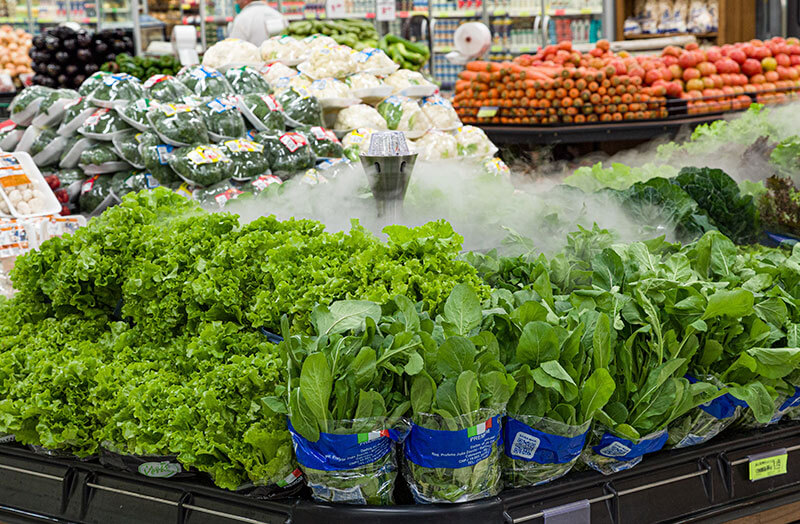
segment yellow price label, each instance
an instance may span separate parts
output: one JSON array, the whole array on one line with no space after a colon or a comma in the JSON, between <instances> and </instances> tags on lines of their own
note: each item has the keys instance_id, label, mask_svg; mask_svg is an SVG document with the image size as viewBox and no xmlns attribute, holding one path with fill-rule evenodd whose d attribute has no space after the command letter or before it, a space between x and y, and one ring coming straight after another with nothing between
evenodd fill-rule
<instances>
[{"instance_id":1,"label":"yellow price label","mask_svg":"<svg viewBox=\"0 0 800 524\"><path fill-rule=\"evenodd\" d=\"M750 481L755 481L787 473L787 464L788 454L783 450L782 454L760 458L756 458L760 456L751 457L749 463L749 477Z\"/></svg>"},{"instance_id":2,"label":"yellow price label","mask_svg":"<svg viewBox=\"0 0 800 524\"><path fill-rule=\"evenodd\" d=\"M493 106L491 107L480 107L477 116L479 118L489 118L494 117L497 113L499 107Z\"/></svg>"},{"instance_id":3,"label":"yellow price label","mask_svg":"<svg viewBox=\"0 0 800 524\"><path fill-rule=\"evenodd\" d=\"M524 11L520 11L518 16L523 17L528 17L530 16L530 12L526 10L522 10Z\"/></svg>"},{"instance_id":4,"label":"yellow price label","mask_svg":"<svg viewBox=\"0 0 800 524\"><path fill-rule=\"evenodd\" d=\"M504 49L503 48L501 45L495 45L490 48L490 51L495 53L500 52Z\"/></svg>"},{"instance_id":5,"label":"yellow price label","mask_svg":"<svg viewBox=\"0 0 800 524\"><path fill-rule=\"evenodd\" d=\"M307 13L305 13L304 16L307 19L314 19L316 18L316 14L311 12Z\"/></svg>"},{"instance_id":6,"label":"yellow price label","mask_svg":"<svg viewBox=\"0 0 800 524\"><path fill-rule=\"evenodd\" d=\"M529 53L531 50L532 49L528 46L522 46L519 48L519 52L522 53Z\"/></svg>"},{"instance_id":7,"label":"yellow price label","mask_svg":"<svg viewBox=\"0 0 800 524\"><path fill-rule=\"evenodd\" d=\"M493 11L493 15L496 16L503 16L508 12L504 9L496 9Z\"/></svg>"},{"instance_id":8,"label":"yellow price label","mask_svg":"<svg viewBox=\"0 0 800 524\"><path fill-rule=\"evenodd\" d=\"M467 10L463 12L463 16L466 17L472 17L476 16L476 11L474 10Z\"/></svg>"},{"instance_id":9,"label":"yellow price label","mask_svg":"<svg viewBox=\"0 0 800 524\"><path fill-rule=\"evenodd\" d=\"M581 8L580 10L580 14L592 14L593 12L594 11L590 8Z\"/></svg>"}]
</instances>

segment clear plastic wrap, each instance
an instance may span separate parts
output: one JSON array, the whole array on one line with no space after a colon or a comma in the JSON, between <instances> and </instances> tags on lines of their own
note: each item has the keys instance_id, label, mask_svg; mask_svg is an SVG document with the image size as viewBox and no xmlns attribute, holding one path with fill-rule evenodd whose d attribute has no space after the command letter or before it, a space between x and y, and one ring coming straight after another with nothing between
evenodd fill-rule
<instances>
[{"instance_id":1,"label":"clear plastic wrap","mask_svg":"<svg viewBox=\"0 0 800 524\"><path fill-rule=\"evenodd\" d=\"M281 134L285 129L285 120L282 106L273 95L267 94L247 94L239 98L239 108L247 120L251 124L259 131L266 131L275 134Z\"/></svg>"},{"instance_id":2,"label":"clear plastic wrap","mask_svg":"<svg viewBox=\"0 0 800 524\"><path fill-rule=\"evenodd\" d=\"M505 452L502 459L504 482L509 487L521 487L538 485L552 481L568 473L580 457L591 424L591 420L579 426L573 426L539 416L509 414L506 420L504 431L504 444Z\"/></svg>"},{"instance_id":3,"label":"clear plastic wrap","mask_svg":"<svg viewBox=\"0 0 800 524\"><path fill-rule=\"evenodd\" d=\"M196 470L187 470L177 459L177 455L133 455L125 453L109 442L103 442L100 451L99 462L104 466L131 473L153 478L165 479L170 478L181 479L194 478L197 474Z\"/></svg>"},{"instance_id":4,"label":"clear plastic wrap","mask_svg":"<svg viewBox=\"0 0 800 524\"><path fill-rule=\"evenodd\" d=\"M229 180L224 180L206 188L197 189L193 191L193 198L199 202L204 207L208 209L221 209L225 206L227 202L236 198L243 193L237 186Z\"/></svg>"},{"instance_id":5,"label":"clear plastic wrap","mask_svg":"<svg viewBox=\"0 0 800 524\"><path fill-rule=\"evenodd\" d=\"M83 97L88 97L98 87L103 84L104 78L111 75L110 73L99 71L93 74L84 80L84 81L78 89L78 93Z\"/></svg>"},{"instance_id":6,"label":"clear plastic wrap","mask_svg":"<svg viewBox=\"0 0 800 524\"><path fill-rule=\"evenodd\" d=\"M62 119L61 125L58 129L58 133L63 136L69 136L75 133L85 120L91 116L97 109L85 96L76 100L72 100L66 105Z\"/></svg>"},{"instance_id":7,"label":"clear plastic wrap","mask_svg":"<svg viewBox=\"0 0 800 524\"><path fill-rule=\"evenodd\" d=\"M324 47L317 49L308 57L306 61L298 65L298 70L313 79L328 78L344 78L350 74L356 73L358 68L355 58L355 54L351 52L350 47L337 45L338 46Z\"/></svg>"},{"instance_id":8,"label":"clear plastic wrap","mask_svg":"<svg viewBox=\"0 0 800 524\"><path fill-rule=\"evenodd\" d=\"M383 79L386 85L392 86L394 94L404 94L407 96L429 96L434 94L437 90L436 86L425 78L421 73L405 69L401 69Z\"/></svg>"},{"instance_id":9,"label":"clear plastic wrap","mask_svg":"<svg viewBox=\"0 0 800 524\"><path fill-rule=\"evenodd\" d=\"M261 58L259 48L250 42L236 38L228 38L218 42L205 51L202 62L204 66L215 68L223 68L226 66L238 64L256 64L261 62Z\"/></svg>"},{"instance_id":10,"label":"clear plastic wrap","mask_svg":"<svg viewBox=\"0 0 800 524\"><path fill-rule=\"evenodd\" d=\"M623 438L615 435L607 428L600 424L596 424L592 431L591 442L581 455L581 460L591 468L605 475L609 475L620 471L629 470L640 463L643 455L658 451L665 445L668 437L667 428L654 432L634 440Z\"/></svg>"},{"instance_id":11,"label":"clear plastic wrap","mask_svg":"<svg viewBox=\"0 0 800 524\"><path fill-rule=\"evenodd\" d=\"M741 418L737 421L736 426L749 429L766 427L778 423L786 414L796 408L800 403L800 390L795 385L793 393L779 392L774 402L774 410L769 422L765 423L758 422L755 417L752 410L748 407L743 410Z\"/></svg>"},{"instance_id":12,"label":"clear plastic wrap","mask_svg":"<svg viewBox=\"0 0 800 524\"><path fill-rule=\"evenodd\" d=\"M176 77L197 95L207 97L216 97L228 94L234 94L233 88L224 76L217 70L209 67L208 66L187 66L181 69Z\"/></svg>"},{"instance_id":13,"label":"clear plastic wrap","mask_svg":"<svg viewBox=\"0 0 800 524\"><path fill-rule=\"evenodd\" d=\"M28 151L32 157L37 166L44 167L58 163L61 155L69 140L67 137L57 135L55 131L51 129L43 129L35 138Z\"/></svg>"},{"instance_id":14,"label":"clear plastic wrap","mask_svg":"<svg viewBox=\"0 0 800 524\"><path fill-rule=\"evenodd\" d=\"M168 160L170 167L185 181L196 186L207 187L212 186L230 177L231 160L222 148L212 144L206 144L193 147L184 147L175 150Z\"/></svg>"},{"instance_id":15,"label":"clear plastic wrap","mask_svg":"<svg viewBox=\"0 0 800 524\"><path fill-rule=\"evenodd\" d=\"M404 473L416 503L451 503L472 501L496 495L502 490L501 473L501 434L502 414L484 407L474 412L454 418L444 418L438 415L424 414L413 417L410 433L404 442Z\"/></svg>"},{"instance_id":16,"label":"clear plastic wrap","mask_svg":"<svg viewBox=\"0 0 800 524\"><path fill-rule=\"evenodd\" d=\"M725 394L709 402L691 410L685 415L670 423L667 446L676 449L705 443L735 422L740 415L744 407L742 402L736 399L729 394ZM716 377L708 376L704 380L718 387L724 386ZM692 384L698 380L688 374L685 378Z\"/></svg>"},{"instance_id":17,"label":"clear plastic wrap","mask_svg":"<svg viewBox=\"0 0 800 524\"><path fill-rule=\"evenodd\" d=\"M101 143L93 147L85 150L80 154L79 165L84 172L90 175L110 173L126 169L130 169L130 165L119 157L113 145L106 143Z\"/></svg>"},{"instance_id":18,"label":"clear plastic wrap","mask_svg":"<svg viewBox=\"0 0 800 524\"><path fill-rule=\"evenodd\" d=\"M438 95L426 97L421 100L420 106L423 112L431 122L433 128L441 130L454 130L461 126L461 122L451 103L444 98Z\"/></svg>"},{"instance_id":19,"label":"clear plastic wrap","mask_svg":"<svg viewBox=\"0 0 800 524\"><path fill-rule=\"evenodd\" d=\"M41 104L54 90L46 87L35 85L24 89L12 99L8 109L10 114L10 119L18 125L27 126L31 124L38 111Z\"/></svg>"},{"instance_id":20,"label":"clear plastic wrap","mask_svg":"<svg viewBox=\"0 0 800 524\"><path fill-rule=\"evenodd\" d=\"M451 134L436 130L431 130L413 144L420 160L431 161L435 161L453 159L458 156L458 145L455 137Z\"/></svg>"},{"instance_id":21,"label":"clear plastic wrap","mask_svg":"<svg viewBox=\"0 0 800 524\"><path fill-rule=\"evenodd\" d=\"M173 102L187 96L192 96L192 91L179 80L171 75L166 75L161 74L157 75L153 75L144 82L143 87L146 93L149 98L159 102Z\"/></svg>"},{"instance_id":22,"label":"clear plastic wrap","mask_svg":"<svg viewBox=\"0 0 800 524\"><path fill-rule=\"evenodd\" d=\"M228 70L224 75L233 88L235 93L242 95L253 93L272 94L272 88L265 78L254 68L249 66L240 66Z\"/></svg>"},{"instance_id":23,"label":"clear plastic wrap","mask_svg":"<svg viewBox=\"0 0 800 524\"><path fill-rule=\"evenodd\" d=\"M165 143L175 146L185 146L209 141L208 131L199 110L189 104L158 104L150 109L147 114L147 118L152 128Z\"/></svg>"},{"instance_id":24,"label":"clear plastic wrap","mask_svg":"<svg viewBox=\"0 0 800 524\"><path fill-rule=\"evenodd\" d=\"M409 430L409 425L405 420L389 421L382 417L339 421L329 421L329 433L320 433L320 437L315 443L306 439L289 426L295 452L313 496L317 500L326 502L379 505L393 504L393 493L398 471L395 444L403 441Z\"/></svg>"},{"instance_id":25,"label":"clear plastic wrap","mask_svg":"<svg viewBox=\"0 0 800 524\"><path fill-rule=\"evenodd\" d=\"M261 59L268 62L275 61L283 61L293 64L305 59L307 55L307 46L302 42L290 36L275 36L264 41L259 48Z\"/></svg>"},{"instance_id":26,"label":"clear plastic wrap","mask_svg":"<svg viewBox=\"0 0 800 524\"><path fill-rule=\"evenodd\" d=\"M394 62L382 49L368 48L354 53L354 59L356 63L356 72L367 72L384 76L392 74L399 69L399 65Z\"/></svg>"},{"instance_id":27,"label":"clear plastic wrap","mask_svg":"<svg viewBox=\"0 0 800 524\"><path fill-rule=\"evenodd\" d=\"M295 132L289 132L277 137L262 134L257 137L259 142L269 149L270 159L270 164L273 174L279 175L284 178L312 167L315 161L315 157L307 140L302 134Z\"/></svg>"},{"instance_id":28,"label":"clear plastic wrap","mask_svg":"<svg viewBox=\"0 0 800 524\"><path fill-rule=\"evenodd\" d=\"M358 128L349 132L343 137L342 142L344 149L344 155L350 160L354 162L358 162L361 154L365 154L369 147L371 137L375 130L371 128Z\"/></svg>"},{"instance_id":29,"label":"clear plastic wrap","mask_svg":"<svg viewBox=\"0 0 800 524\"><path fill-rule=\"evenodd\" d=\"M319 126L306 126L297 128L297 131L305 136L314 154L318 158L341 158L343 155L343 148L341 143L333 131L324 128Z\"/></svg>"},{"instance_id":30,"label":"clear plastic wrap","mask_svg":"<svg viewBox=\"0 0 800 524\"><path fill-rule=\"evenodd\" d=\"M264 66L261 70L261 74L270 85L276 83L280 78L289 77L297 74L297 71L279 62L275 62Z\"/></svg>"},{"instance_id":31,"label":"clear plastic wrap","mask_svg":"<svg viewBox=\"0 0 800 524\"><path fill-rule=\"evenodd\" d=\"M421 109L418 103L410 98L393 95L380 103L377 108L378 112L385 120L387 129L402 131L413 138L421 136L427 132L432 126L431 121Z\"/></svg>"},{"instance_id":32,"label":"clear plastic wrap","mask_svg":"<svg viewBox=\"0 0 800 524\"><path fill-rule=\"evenodd\" d=\"M117 201L111 192L111 187L112 177L109 175L96 175L82 183L81 192L79 198L79 205L82 212L88 214L97 214Z\"/></svg>"},{"instance_id":33,"label":"clear plastic wrap","mask_svg":"<svg viewBox=\"0 0 800 524\"><path fill-rule=\"evenodd\" d=\"M279 177L272 175L262 175L243 184L240 189L246 192L257 194L267 190L271 185L280 186L283 182Z\"/></svg>"},{"instance_id":34,"label":"clear plastic wrap","mask_svg":"<svg viewBox=\"0 0 800 524\"><path fill-rule=\"evenodd\" d=\"M212 99L198 106L198 110L206 126L209 135L212 140L217 141L245 136L247 130L244 119L239 109L242 99L238 96L227 96Z\"/></svg>"},{"instance_id":35,"label":"clear plastic wrap","mask_svg":"<svg viewBox=\"0 0 800 524\"><path fill-rule=\"evenodd\" d=\"M358 104L342 109L338 114L334 127L336 130L347 131L360 128L367 128L375 130L388 130L386 121L376 109L366 104Z\"/></svg>"},{"instance_id":36,"label":"clear plastic wrap","mask_svg":"<svg viewBox=\"0 0 800 524\"><path fill-rule=\"evenodd\" d=\"M144 169L144 163L140 149L141 144L139 139L142 137L142 132L134 129L129 130L118 134L112 139L112 143L118 155L127 162L137 169Z\"/></svg>"},{"instance_id":37,"label":"clear plastic wrap","mask_svg":"<svg viewBox=\"0 0 800 524\"><path fill-rule=\"evenodd\" d=\"M125 103L143 98L144 94L140 81L136 78L130 75L122 73L105 76L102 78L102 82L94 89L89 97L91 103L104 108L111 108Z\"/></svg>"},{"instance_id":38,"label":"clear plastic wrap","mask_svg":"<svg viewBox=\"0 0 800 524\"><path fill-rule=\"evenodd\" d=\"M487 160L483 163L483 168L484 172L488 175L495 176L510 177L510 169L502 159L496 157L491 159Z\"/></svg>"},{"instance_id":39,"label":"clear plastic wrap","mask_svg":"<svg viewBox=\"0 0 800 524\"><path fill-rule=\"evenodd\" d=\"M292 88L301 89L307 89L311 84L313 80L305 75L300 73L293 73L291 74L277 79L272 86L276 95L280 94L287 90Z\"/></svg>"},{"instance_id":40,"label":"clear plastic wrap","mask_svg":"<svg viewBox=\"0 0 800 524\"><path fill-rule=\"evenodd\" d=\"M40 104L37 115L31 124L41 127L50 127L61 123L67 107L81 98L77 91L66 89L57 89L48 95Z\"/></svg>"},{"instance_id":41,"label":"clear plastic wrap","mask_svg":"<svg viewBox=\"0 0 800 524\"><path fill-rule=\"evenodd\" d=\"M78 129L78 133L86 137L102 141L111 141L116 134L132 129L116 112L106 108L99 108L86 119Z\"/></svg>"},{"instance_id":42,"label":"clear plastic wrap","mask_svg":"<svg viewBox=\"0 0 800 524\"><path fill-rule=\"evenodd\" d=\"M266 151L264 145L247 139L226 140L222 145L231 161L231 165L229 169L230 175L233 180L240 181L245 181L257 178L260 176L270 174L270 165L268 151Z\"/></svg>"},{"instance_id":43,"label":"clear plastic wrap","mask_svg":"<svg viewBox=\"0 0 800 524\"><path fill-rule=\"evenodd\" d=\"M474 126L462 126L457 129L455 134L458 145L458 154L461 156L478 159L484 159L493 157L498 150L496 146L490 141L483 130Z\"/></svg>"},{"instance_id":44,"label":"clear plastic wrap","mask_svg":"<svg viewBox=\"0 0 800 524\"><path fill-rule=\"evenodd\" d=\"M158 104L154 101L149 99L144 98L116 107L116 110L122 120L131 126L141 131L146 130L150 128L150 124L147 118L147 113Z\"/></svg>"},{"instance_id":45,"label":"clear plastic wrap","mask_svg":"<svg viewBox=\"0 0 800 524\"><path fill-rule=\"evenodd\" d=\"M145 168L148 171L163 185L178 182L181 180L169 164L169 159L173 154L176 148L170 145L152 141L152 139L142 140L140 150Z\"/></svg>"},{"instance_id":46,"label":"clear plastic wrap","mask_svg":"<svg viewBox=\"0 0 800 524\"><path fill-rule=\"evenodd\" d=\"M8 120L0 125L0 150L5 151L14 151L25 132L25 127L17 126L12 120Z\"/></svg>"},{"instance_id":47,"label":"clear plastic wrap","mask_svg":"<svg viewBox=\"0 0 800 524\"><path fill-rule=\"evenodd\" d=\"M356 99L352 98L349 86L343 81L333 78L315 80L307 89L310 94L318 100L323 107L346 107L359 101Z\"/></svg>"},{"instance_id":48,"label":"clear plastic wrap","mask_svg":"<svg viewBox=\"0 0 800 524\"><path fill-rule=\"evenodd\" d=\"M282 105L287 123L294 126L306 125L313 126L318 126L322 125L322 109L318 100L307 91L301 88L291 88L286 90L275 98Z\"/></svg>"},{"instance_id":49,"label":"clear plastic wrap","mask_svg":"<svg viewBox=\"0 0 800 524\"><path fill-rule=\"evenodd\" d=\"M144 171L124 171L113 174L112 181L111 191L117 198L121 200L123 196L129 193L144 190L150 190L160 186L159 181L148 172Z\"/></svg>"}]
</instances>

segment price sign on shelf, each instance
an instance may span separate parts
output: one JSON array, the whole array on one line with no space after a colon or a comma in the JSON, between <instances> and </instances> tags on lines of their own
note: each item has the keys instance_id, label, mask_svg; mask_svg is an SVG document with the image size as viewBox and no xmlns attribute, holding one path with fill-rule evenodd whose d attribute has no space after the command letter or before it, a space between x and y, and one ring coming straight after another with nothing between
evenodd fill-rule
<instances>
[{"instance_id":1,"label":"price sign on shelf","mask_svg":"<svg viewBox=\"0 0 800 524\"><path fill-rule=\"evenodd\" d=\"M749 456L749 480L754 481L788 473L787 472L787 460L788 456L785 448Z\"/></svg>"},{"instance_id":2,"label":"price sign on shelf","mask_svg":"<svg viewBox=\"0 0 800 524\"><path fill-rule=\"evenodd\" d=\"M395 0L376 0L376 19L379 21L394 21L396 18L396 9Z\"/></svg>"},{"instance_id":3,"label":"price sign on shelf","mask_svg":"<svg viewBox=\"0 0 800 524\"><path fill-rule=\"evenodd\" d=\"M347 16L344 0L326 0L326 14L328 18L342 18Z\"/></svg>"}]
</instances>

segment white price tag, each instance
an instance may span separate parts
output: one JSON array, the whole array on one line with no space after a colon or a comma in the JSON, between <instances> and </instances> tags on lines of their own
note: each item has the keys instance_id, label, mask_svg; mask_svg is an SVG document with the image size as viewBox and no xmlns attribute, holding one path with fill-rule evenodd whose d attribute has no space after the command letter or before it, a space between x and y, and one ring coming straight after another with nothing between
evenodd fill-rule
<instances>
[{"instance_id":1,"label":"white price tag","mask_svg":"<svg viewBox=\"0 0 800 524\"><path fill-rule=\"evenodd\" d=\"M379 21L394 21L396 18L396 5L395 0L376 0L376 19Z\"/></svg>"},{"instance_id":2,"label":"white price tag","mask_svg":"<svg viewBox=\"0 0 800 524\"><path fill-rule=\"evenodd\" d=\"M347 16L344 0L326 0L326 14L328 18L342 18Z\"/></svg>"}]
</instances>

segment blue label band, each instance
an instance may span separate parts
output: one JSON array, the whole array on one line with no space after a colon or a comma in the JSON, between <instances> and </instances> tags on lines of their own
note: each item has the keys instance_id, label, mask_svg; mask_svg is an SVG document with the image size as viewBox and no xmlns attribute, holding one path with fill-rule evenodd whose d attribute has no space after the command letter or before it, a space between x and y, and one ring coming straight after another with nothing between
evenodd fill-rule
<instances>
[{"instance_id":1,"label":"blue label band","mask_svg":"<svg viewBox=\"0 0 800 524\"><path fill-rule=\"evenodd\" d=\"M599 444L592 448L594 452L602 456L616 459L622 461L628 461L662 449L667 440L668 435L666 430L663 430L651 438L641 440L637 443L619 437L607 432L603 434Z\"/></svg>"},{"instance_id":2,"label":"blue label band","mask_svg":"<svg viewBox=\"0 0 800 524\"><path fill-rule=\"evenodd\" d=\"M793 395L788 398L781 406L779 409L780 412L783 412L791 408L796 407L800 404L800 389L795 385Z\"/></svg>"},{"instance_id":3,"label":"blue label band","mask_svg":"<svg viewBox=\"0 0 800 524\"><path fill-rule=\"evenodd\" d=\"M729 393L727 393L705 404L699 406L703 411L718 419L723 419L735 416L737 407L747 407L747 403L736 398ZM687 373L684 377L692 384L699 381Z\"/></svg>"},{"instance_id":4,"label":"blue label band","mask_svg":"<svg viewBox=\"0 0 800 524\"><path fill-rule=\"evenodd\" d=\"M492 447L500 440L501 430L501 419L499 414L479 424L470 428L454 431L447 431L427 429L415 424L411 425L411 430L404 446L405 457L416 465L429 468L440 468L455 469L471 466L489 457L492 451Z\"/></svg>"},{"instance_id":5,"label":"blue label band","mask_svg":"<svg viewBox=\"0 0 800 524\"><path fill-rule=\"evenodd\" d=\"M508 415L505 422L504 435L505 454L512 459L536 462L540 464L563 464L575 460L581 453L588 433L588 429L583 433L574 437L566 437L542 432Z\"/></svg>"},{"instance_id":6,"label":"blue label band","mask_svg":"<svg viewBox=\"0 0 800 524\"><path fill-rule=\"evenodd\" d=\"M372 463L382 458L392 450L392 441L399 442L405 435L393 429L375 431L359 434L340 434L320 433L319 441L313 442L306 439L296 432L289 420L288 425L298 463L307 468L326 471L336 471L352 469Z\"/></svg>"}]
</instances>

